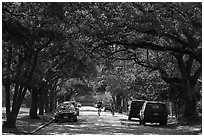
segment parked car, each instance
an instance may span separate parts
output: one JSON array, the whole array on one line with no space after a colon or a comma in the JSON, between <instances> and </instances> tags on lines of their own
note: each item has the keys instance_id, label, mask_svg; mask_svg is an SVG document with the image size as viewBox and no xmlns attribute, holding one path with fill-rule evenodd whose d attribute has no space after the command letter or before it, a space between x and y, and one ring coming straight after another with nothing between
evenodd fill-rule
<instances>
[{"instance_id":1,"label":"parked car","mask_svg":"<svg viewBox=\"0 0 204 137\"><path fill-rule=\"evenodd\" d=\"M140 110L141 110L143 105L145 101L143 100L135 100L131 102L130 109L128 117L128 120L131 120L131 118L140 118L140 114L139 116Z\"/></svg>"},{"instance_id":2,"label":"parked car","mask_svg":"<svg viewBox=\"0 0 204 137\"><path fill-rule=\"evenodd\" d=\"M168 117L168 113L167 108L165 104L165 103L149 101L146 101L143 106L141 111L140 112L140 124L146 125L145 124L147 123L145 122L156 123L160 123L160 125L166 125L167 123Z\"/></svg>"},{"instance_id":3,"label":"parked car","mask_svg":"<svg viewBox=\"0 0 204 137\"><path fill-rule=\"evenodd\" d=\"M109 110L113 109L112 108L112 106L108 104L107 103L104 107L104 111Z\"/></svg>"},{"instance_id":4,"label":"parked car","mask_svg":"<svg viewBox=\"0 0 204 137\"><path fill-rule=\"evenodd\" d=\"M78 103L75 101L67 101L63 102L63 103L67 104L65 103L69 103L73 104L76 110L77 115L79 116L79 110Z\"/></svg>"},{"instance_id":5,"label":"parked car","mask_svg":"<svg viewBox=\"0 0 204 137\"><path fill-rule=\"evenodd\" d=\"M72 121L77 122L77 113L75 107L74 108L73 104L69 103L63 103L59 105L56 109L54 114L55 116L55 122L59 122L60 121L65 122L63 121L74 120Z\"/></svg>"}]
</instances>

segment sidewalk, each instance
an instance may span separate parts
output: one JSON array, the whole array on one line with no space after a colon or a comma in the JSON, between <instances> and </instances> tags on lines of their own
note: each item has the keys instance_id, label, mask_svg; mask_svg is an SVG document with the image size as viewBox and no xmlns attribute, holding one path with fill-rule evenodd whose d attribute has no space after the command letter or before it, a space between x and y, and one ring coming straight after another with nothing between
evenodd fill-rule
<instances>
[{"instance_id":1,"label":"sidewalk","mask_svg":"<svg viewBox=\"0 0 204 137\"><path fill-rule=\"evenodd\" d=\"M28 115L18 118L16 122L17 129L13 130L9 129L2 129L2 135L6 135L10 134L8 135L17 134L33 134L37 131L53 121L54 117L55 116L51 113L46 113L43 115L39 115L40 119L29 119L29 116Z\"/></svg>"}]
</instances>

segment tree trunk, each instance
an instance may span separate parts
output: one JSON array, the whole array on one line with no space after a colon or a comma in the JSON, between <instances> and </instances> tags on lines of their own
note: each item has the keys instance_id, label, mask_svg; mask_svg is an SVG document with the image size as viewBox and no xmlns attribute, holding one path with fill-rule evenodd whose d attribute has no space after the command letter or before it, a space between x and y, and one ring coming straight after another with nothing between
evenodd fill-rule
<instances>
[{"instance_id":1,"label":"tree trunk","mask_svg":"<svg viewBox=\"0 0 204 137\"><path fill-rule=\"evenodd\" d=\"M124 102L123 105L123 111L127 112L128 108L128 103L127 98L124 98L123 101Z\"/></svg>"},{"instance_id":2,"label":"tree trunk","mask_svg":"<svg viewBox=\"0 0 204 137\"><path fill-rule=\"evenodd\" d=\"M50 96L50 102L49 100L50 104L50 111L51 113L54 109L54 96L53 89L51 89Z\"/></svg>"},{"instance_id":3,"label":"tree trunk","mask_svg":"<svg viewBox=\"0 0 204 137\"><path fill-rule=\"evenodd\" d=\"M45 105L45 113L48 113L49 111L49 94L48 96L49 93L47 89L45 92L44 98L45 102L44 101Z\"/></svg>"},{"instance_id":4,"label":"tree trunk","mask_svg":"<svg viewBox=\"0 0 204 137\"><path fill-rule=\"evenodd\" d=\"M7 121L10 113L10 84L6 85L5 85L6 99L6 107Z\"/></svg>"},{"instance_id":5,"label":"tree trunk","mask_svg":"<svg viewBox=\"0 0 204 137\"><path fill-rule=\"evenodd\" d=\"M193 64L192 63L193 61L190 57L188 61L184 61L183 59L183 55L175 55L176 59L177 59L178 67L181 73L182 85L185 96L185 103L184 114L183 116L188 119L191 118L192 118L197 115L196 105L197 101L194 94L194 90L196 82L200 76L201 72L201 67L199 68L193 76L191 76L191 69Z\"/></svg>"},{"instance_id":6,"label":"tree trunk","mask_svg":"<svg viewBox=\"0 0 204 137\"><path fill-rule=\"evenodd\" d=\"M15 113L13 112L11 112L10 107L10 84L6 84L5 86L6 98L6 113L7 121L5 121L5 123L3 125L4 127L9 128L16 128L16 120L17 118Z\"/></svg>"},{"instance_id":7,"label":"tree trunk","mask_svg":"<svg viewBox=\"0 0 204 137\"><path fill-rule=\"evenodd\" d=\"M56 109L57 103L57 95L55 90L54 95L54 111Z\"/></svg>"},{"instance_id":8,"label":"tree trunk","mask_svg":"<svg viewBox=\"0 0 204 137\"><path fill-rule=\"evenodd\" d=\"M112 96L113 104L115 104L115 110L116 108L116 103L117 105L116 100L117 100L116 97L117 99L116 95L113 94Z\"/></svg>"},{"instance_id":9,"label":"tree trunk","mask_svg":"<svg viewBox=\"0 0 204 137\"><path fill-rule=\"evenodd\" d=\"M185 99L185 104L184 117L188 117L186 118L190 117L197 116L196 101L197 103L197 101L194 94L192 93L195 93L191 90L193 90L191 87L189 82L187 82L189 81L185 82L185 96L186 94Z\"/></svg>"},{"instance_id":10,"label":"tree trunk","mask_svg":"<svg viewBox=\"0 0 204 137\"><path fill-rule=\"evenodd\" d=\"M38 106L39 104L39 115L44 115L44 90L41 90L39 94L39 99L38 104L39 102Z\"/></svg>"},{"instance_id":11,"label":"tree trunk","mask_svg":"<svg viewBox=\"0 0 204 137\"><path fill-rule=\"evenodd\" d=\"M12 111L7 114L7 120L4 124L5 127L10 128L16 128L16 122L18 114L20 109L20 104L22 104L18 102L14 104L13 103L12 110ZM19 98L20 101L22 98Z\"/></svg>"},{"instance_id":12,"label":"tree trunk","mask_svg":"<svg viewBox=\"0 0 204 137\"><path fill-rule=\"evenodd\" d=\"M19 106L19 102L14 103L13 101L12 109L11 111L10 104L10 85L8 85L10 84L6 85L5 90L6 88L6 101L7 99L6 104L7 102L6 106L6 110L7 120L4 124L3 126L9 128L16 128L16 122L18 114L20 108L17 106ZM18 97L18 100L22 99L20 97L22 96Z\"/></svg>"},{"instance_id":13,"label":"tree trunk","mask_svg":"<svg viewBox=\"0 0 204 137\"><path fill-rule=\"evenodd\" d=\"M7 122L8 120L10 116L9 117L10 111L10 97L11 99L10 95L10 91L11 93L10 88L11 84L10 79L10 75L7 75L6 79L3 79L3 83L5 87L6 102L6 112ZM12 49L13 51L12 46L9 47L9 52L7 60L7 70L10 71L11 70L11 66L12 54Z\"/></svg>"},{"instance_id":14,"label":"tree trunk","mask_svg":"<svg viewBox=\"0 0 204 137\"><path fill-rule=\"evenodd\" d=\"M33 88L31 92L31 102L29 116L30 114L30 119L39 119L38 115L37 114L38 106L37 108L38 102L38 92L36 88Z\"/></svg>"},{"instance_id":15,"label":"tree trunk","mask_svg":"<svg viewBox=\"0 0 204 137\"><path fill-rule=\"evenodd\" d=\"M9 112L11 113L7 114L8 115L7 118L7 122L6 120L3 126L7 128L16 128L16 120L17 118L13 113Z\"/></svg>"},{"instance_id":16,"label":"tree trunk","mask_svg":"<svg viewBox=\"0 0 204 137\"><path fill-rule=\"evenodd\" d=\"M121 103L122 99L121 94L117 94L116 97L116 109L119 109L121 107Z\"/></svg>"}]
</instances>

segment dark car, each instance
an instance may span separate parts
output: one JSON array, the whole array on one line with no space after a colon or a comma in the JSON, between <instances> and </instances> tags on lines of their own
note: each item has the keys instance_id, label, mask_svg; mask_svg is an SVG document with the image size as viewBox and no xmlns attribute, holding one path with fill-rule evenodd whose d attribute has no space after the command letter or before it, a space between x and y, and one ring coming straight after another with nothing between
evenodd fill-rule
<instances>
[{"instance_id":1,"label":"dark car","mask_svg":"<svg viewBox=\"0 0 204 137\"><path fill-rule=\"evenodd\" d=\"M77 113L74 106L72 105L74 104L68 103L63 103L59 105L55 111L55 122L57 122L62 121L62 122L70 120L71 121L77 122Z\"/></svg>"},{"instance_id":2,"label":"dark car","mask_svg":"<svg viewBox=\"0 0 204 137\"><path fill-rule=\"evenodd\" d=\"M143 106L141 111L140 112L140 124L146 125L145 124L146 122L155 123L160 123L160 125L165 125L167 124L168 116L167 108L165 104L165 103L149 101L146 101Z\"/></svg>"},{"instance_id":3,"label":"dark car","mask_svg":"<svg viewBox=\"0 0 204 137\"><path fill-rule=\"evenodd\" d=\"M143 100L135 100L131 102L130 109L128 117L128 120L131 120L131 118L140 118L140 114L139 116L140 110L141 110L143 105L145 101Z\"/></svg>"},{"instance_id":4,"label":"dark car","mask_svg":"<svg viewBox=\"0 0 204 137\"><path fill-rule=\"evenodd\" d=\"M109 110L113 109L112 108L111 105L107 104L104 106L104 111Z\"/></svg>"},{"instance_id":5,"label":"dark car","mask_svg":"<svg viewBox=\"0 0 204 137\"><path fill-rule=\"evenodd\" d=\"M79 116L79 110L78 103L75 101L66 101L62 103L70 103L74 105L77 115Z\"/></svg>"}]
</instances>

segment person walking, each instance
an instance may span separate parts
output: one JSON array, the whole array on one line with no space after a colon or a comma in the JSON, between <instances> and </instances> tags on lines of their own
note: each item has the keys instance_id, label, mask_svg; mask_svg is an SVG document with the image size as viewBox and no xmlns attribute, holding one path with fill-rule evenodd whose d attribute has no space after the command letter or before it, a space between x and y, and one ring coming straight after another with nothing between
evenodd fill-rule
<instances>
[{"instance_id":1,"label":"person walking","mask_svg":"<svg viewBox=\"0 0 204 137\"><path fill-rule=\"evenodd\" d=\"M101 113L102 105L103 104L102 101L100 101L97 103L98 113L99 117Z\"/></svg>"},{"instance_id":2,"label":"person walking","mask_svg":"<svg viewBox=\"0 0 204 137\"><path fill-rule=\"evenodd\" d=\"M111 101L111 112L113 117L115 113L115 103L114 105L113 101Z\"/></svg>"}]
</instances>

